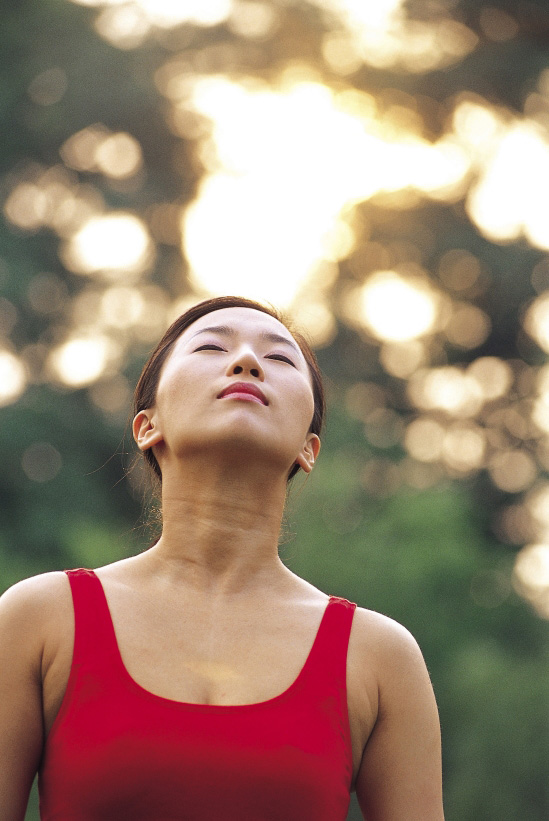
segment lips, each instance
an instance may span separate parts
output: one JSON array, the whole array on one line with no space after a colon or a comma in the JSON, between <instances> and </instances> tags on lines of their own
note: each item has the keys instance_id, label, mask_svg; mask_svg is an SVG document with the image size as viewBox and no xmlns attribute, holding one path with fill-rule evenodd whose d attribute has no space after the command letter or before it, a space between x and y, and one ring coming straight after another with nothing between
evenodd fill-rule
<instances>
[{"instance_id":1,"label":"lips","mask_svg":"<svg viewBox=\"0 0 549 821\"><path fill-rule=\"evenodd\" d=\"M268 401L262 391L254 384L246 382L235 382L226 387L218 396L219 399L231 395L239 395L244 399L250 396L249 402L253 398L264 405L268 405Z\"/></svg>"}]
</instances>

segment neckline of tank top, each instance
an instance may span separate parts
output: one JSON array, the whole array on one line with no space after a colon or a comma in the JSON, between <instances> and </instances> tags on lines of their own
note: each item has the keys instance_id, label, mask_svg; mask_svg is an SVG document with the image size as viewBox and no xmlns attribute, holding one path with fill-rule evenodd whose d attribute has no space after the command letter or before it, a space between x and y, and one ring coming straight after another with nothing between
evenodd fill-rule
<instances>
[{"instance_id":1,"label":"neckline of tank top","mask_svg":"<svg viewBox=\"0 0 549 821\"><path fill-rule=\"evenodd\" d=\"M123 661L106 595L101 581L95 572L91 571L98 583L108 618L116 661L119 671L125 682L129 686L141 697L179 709L184 709L196 712L225 712L251 710L255 710L269 707L292 696L294 691L297 690L306 676L319 641L320 636L327 620L330 606L339 602L347 601L336 596L329 596L312 644L304 662L297 676L289 686L282 692L270 698L261 701L242 704L210 704L182 701L159 695L142 686L132 677Z\"/></svg>"}]
</instances>

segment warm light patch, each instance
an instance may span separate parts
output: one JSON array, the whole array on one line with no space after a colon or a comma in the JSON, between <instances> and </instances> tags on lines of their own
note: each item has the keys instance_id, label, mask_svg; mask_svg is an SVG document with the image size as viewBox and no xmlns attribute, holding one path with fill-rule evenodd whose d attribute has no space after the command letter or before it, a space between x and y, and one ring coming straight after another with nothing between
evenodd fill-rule
<instances>
[{"instance_id":1,"label":"warm light patch","mask_svg":"<svg viewBox=\"0 0 549 821\"><path fill-rule=\"evenodd\" d=\"M331 343L335 337L337 329L334 317L325 302L319 300L315 301L308 298L302 301L297 299L292 309L292 315L297 327L301 329L306 335L311 344L316 348L323 347Z\"/></svg>"},{"instance_id":2,"label":"warm light patch","mask_svg":"<svg viewBox=\"0 0 549 821\"><path fill-rule=\"evenodd\" d=\"M549 534L549 483L543 483L533 488L528 494L526 498L525 505L528 512L534 519L537 525Z\"/></svg>"},{"instance_id":3,"label":"warm light patch","mask_svg":"<svg viewBox=\"0 0 549 821\"><path fill-rule=\"evenodd\" d=\"M408 392L411 400L417 407L429 410L442 410L451 415L461 417L474 416L479 410L484 402L481 390L476 380L456 366L445 366L440 368L422 369L413 375L408 385Z\"/></svg>"},{"instance_id":4,"label":"warm light patch","mask_svg":"<svg viewBox=\"0 0 549 821\"><path fill-rule=\"evenodd\" d=\"M95 21L94 27L97 33L110 44L122 50L129 50L140 46L150 32L152 27L143 10L140 6L133 4L124 4L105 7Z\"/></svg>"},{"instance_id":5,"label":"warm light patch","mask_svg":"<svg viewBox=\"0 0 549 821\"><path fill-rule=\"evenodd\" d=\"M228 23L229 27L235 34L252 39L264 39L273 32L278 22L279 12L277 8L267 3L256 0L233 0L233 6Z\"/></svg>"},{"instance_id":6,"label":"warm light patch","mask_svg":"<svg viewBox=\"0 0 549 821\"><path fill-rule=\"evenodd\" d=\"M186 23L205 27L217 25L224 22L230 14L233 4L232 0L186 0L182 2L178 0L72 0L72 2L86 6L103 7L103 11L96 23L97 31L108 41L123 48L131 48L139 46L144 36L139 37L139 30L146 24L147 30L152 24L161 28L170 28Z\"/></svg>"},{"instance_id":7,"label":"warm light patch","mask_svg":"<svg viewBox=\"0 0 549 821\"><path fill-rule=\"evenodd\" d=\"M467 374L474 379L479 386L486 400L490 401L507 394L513 382L514 376L512 369L509 364L505 361L496 357L480 357L473 362L467 369Z\"/></svg>"},{"instance_id":8,"label":"warm light patch","mask_svg":"<svg viewBox=\"0 0 549 821\"><path fill-rule=\"evenodd\" d=\"M76 273L91 274L102 271L135 274L143 272L151 261L152 245L145 225L137 216L128 213L120 212L92 218L66 243L61 252L62 260L70 270Z\"/></svg>"},{"instance_id":9,"label":"warm light patch","mask_svg":"<svg viewBox=\"0 0 549 821\"><path fill-rule=\"evenodd\" d=\"M491 322L489 316L477 306L466 303L455 303L450 317L444 331L449 342L454 346L469 349L480 346L489 336L491 329Z\"/></svg>"},{"instance_id":10,"label":"warm light patch","mask_svg":"<svg viewBox=\"0 0 549 821\"><path fill-rule=\"evenodd\" d=\"M483 155L492 151L505 130L504 124L499 112L495 111L491 106L480 98L466 99L459 100L453 113L453 128L456 135L470 150Z\"/></svg>"},{"instance_id":11,"label":"warm light patch","mask_svg":"<svg viewBox=\"0 0 549 821\"><path fill-rule=\"evenodd\" d=\"M470 192L466 205L469 215L488 239L497 242L513 241L524 235L534 246L545 250L549 249L549 223L546 217L549 206L549 142L541 130L534 123L527 120L510 125L499 139L494 141L491 156L485 157L484 169L478 182Z\"/></svg>"},{"instance_id":12,"label":"warm light patch","mask_svg":"<svg viewBox=\"0 0 549 821\"><path fill-rule=\"evenodd\" d=\"M547 353L549 353L549 293L545 293L536 299L530 306L524 318L524 326L526 330L541 348Z\"/></svg>"},{"instance_id":13,"label":"warm light patch","mask_svg":"<svg viewBox=\"0 0 549 821\"><path fill-rule=\"evenodd\" d=\"M362 62L380 68L399 67L413 73L420 73L452 64L474 49L478 41L476 35L464 25L440 14L436 21L407 20L403 0L384 0L374 3L361 0L312 0L316 5L326 9L339 20L341 28L339 53L335 55L328 46L324 51L326 60L337 70L342 63L344 36L347 42L347 52L356 53Z\"/></svg>"},{"instance_id":14,"label":"warm light patch","mask_svg":"<svg viewBox=\"0 0 549 821\"><path fill-rule=\"evenodd\" d=\"M433 197L461 183L470 166L462 149L442 142L432 144L413 133L379 122L370 95L336 93L319 83L296 79L296 72L283 74L276 90L255 79L236 83L218 75L190 80L187 72L179 82L175 62L170 71L159 76L159 83L179 111L209 119L212 131L199 142L199 154L207 172L198 190L197 198L186 209L182 222L185 254L191 266L191 278L197 289L216 294L232 290L284 304L291 302L308 279L314 280L319 264L326 260L337 261L350 254L356 241L353 223L346 218L355 205L385 191L407 200L411 189ZM412 295L423 318L415 324L429 324L432 298L421 298L416 287Z\"/></svg>"},{"instance_id":15,"label":"warm light patch","mask_svg":"<svg viewBox=\"0 0 549 821\"><path fill-rule=\"evenodd\" d=\"M494 455L491 460L489 466L490 475L494 484L502 490L509 493L516 493L521 492L531 486L537 475L537 467L531 455L523 450L504 450Z\"/></svg>"},{"instance_id":16,"label":"warm light patch","mask_svg":"<svg viewBox=\"0 0 549 821\"><path fill-rule=\"evenodd\" d=\"M445 433L445 429L437 420L425 417L416 419L409 424L405 432L404 443L406 449L411 456L421 462L437 462L441 457Z\"/></svg>"},{"instance_id":17,"label":"warm light patch","mask_svg":"<svg viewBox=\"0 0 549 821\"><path fill-rule=\"evenodd\" d=\"M37 184L28 182L21 182L10 193L4 205L4 214L10 222L25 230L32 231L42 226L47 212L47 199L46 195Z\"/></svg>"},{"instance_id":18,"label":"warm light patch","mask_svg":"<svg viewBox=\"0 0 549 821\"><path fill-rule=\"evenodd\" d=\"M103 294L101 300L101 317L107 326L123 329L131 327L137 324L140 320L146 308L143 298L138 290L128 287L120 286L116 286L107 289Z\"/></svg>"},{"instance_id":19,"label":"warm light patch","mask_svg":"<svg viewBox=\"0 0 549 821\"><path fill-rule=\"evenodd\" d=\"M49 366L55 377L65 385L75 388L79 388L91 384L101 377L113 357L114 347L113 342L105 337L98 336L94 337L74 337L52 351L49 361Z\"/></svg>"},{"instance_id":20,"label":"warm light patch","mask_svg":"<svg viewBox=\"0 0 549 821\"><path fill-rule=\"evenodd\" d=\"M442 454L444 461L450 468L458 473L468 473L479 469L483 466L486 446L485 435L480 427L471 423L465 424L458 423L451 426L446 433L443 441Z\"/></svg>"},{"instance_id":21,"label":"warm light patch","mask_svg":"<svg viewBox=\"0 0 549 821\"><path fill-rule=\"evenodd\" d=\"M24 178L13 187L4 204L4 214L10 222L25 230L34 231L44 227L50 227L62 237L69 236L103 208L103 203L100 193L90 185L79 184L65 166L58 165L45 169L33 165L24 170Z\"/></svg>"},{"instance_id":22,"label":"warm light patch","mask_svg":"<svg viewBox=\"0 0 549 821\"><path fill-rule=\"evenodd\" d=\"M21 395L25 389L27 380L26 371L20 360L8 350L0 350L0 407L8 405L16 401Z\"/></svg>"},{"instance_id":23,"label":"warm light patch","mask_svg":"<svg viewBox=\"0 0 549 821\"><path fill-rule=\"evenodd\" d=\"M419 340L408 340L405 342L387 342L381 347L380 354L380 361L386 371L390 374L399 378L406 379L410 377L425 361L427 354L426 346Z\"/></svg>"},{"instance_id":24,"label":"warm light patch","mask_svg":"<svg viewBox=\"0 0 549 821\"><path fill-rule=\"evenodd\" d=\"M463 249L452 249L444 254L441 259L439 265L439 274L440 278L446 287L456 292L465 291L473 287L477 282L480 276L481 270L479 260L471 253Z\"/></svg>"},{"instance_id":25,"label":"warm light patch","mask_svg":"<svg viewBox=\"0 0 549 821\"><path fill-rule=\"evenodd\" d=\"M546 365L539 369L537 377L537 395L534 401L532 412L532 419L536 426L542 431L549 433L549 365Z\"/></svg>"},{"instance_id":26,"label":"warm light patch","mask_svg":"<svg viewBox=\"0 0 549 821\"><path fill-rule=\"evenodd\" d=\"M434 326L437 315L437 299L431 289L418 280L409 279L392 271L382 271L371 276L360 290L357 305L359 316L377 339L400 342L415 339L429 332Z\"/></svg>"},{"instance_id":27,"label":"warm light patch","mask_svg":"<svg viewBox=\"0 0 549 821\"><path fill-rule=\"evenodd\" d=\"M70 137L63 145L60 150L61 155L67 165L78 170L99 172L115 179L123 179L133 176L142 166L143 160L140 144L134 137L125 132L119 132L113 133L100 123L81 130Z\"/></svg>"},{"instance_id":28,"label":"warm light patch","mask_svg":"<svg viewBox=\"0 0 549 821\"><path fill-rule=\"evenodd\" d=\"M549 544L532 544L526 546L519 552L515 563L513 580L518 592L528 600L542 617L549 618Z\"/></svg>"}]
</instances>

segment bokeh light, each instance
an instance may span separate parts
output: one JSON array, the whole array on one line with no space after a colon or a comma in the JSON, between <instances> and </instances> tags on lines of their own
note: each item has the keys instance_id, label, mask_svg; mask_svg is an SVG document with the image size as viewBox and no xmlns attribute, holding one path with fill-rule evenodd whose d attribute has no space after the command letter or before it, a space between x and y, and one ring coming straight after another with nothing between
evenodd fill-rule
<instances>
[{"instance_id":1,"label":"bokeh light","mask_svg":"<svg viewBox=\"0 0 549 821\"><path fill-rule=\"evenodd\" d=\"M113 342L106 337L98 336L94 337L76 337L68 340L53 350L49 360L49 366L55 378L62 383L73 388L79 388L87 386L98 380L104 373L119 352Z\"/></svg>"},{"instance_id":2,"label":"bokeh light","mask_svg":"<svg viewBox=\"0 0 549 821\"><path fill-rule=\"evenodd\" d=\"M131 135L125 132L112 132L100 123L88 127L74 134L61 146L60 153L66 165L72 168L83 171L96 171L115 179L125 179L132 176L141 169L143 162L141 147L138 141Z\"/></svg>"},{"instance_id":3,"label":"bokeh light","mask_svg":"<svg viewBox=\"0 0 549 821\"><path fill-rule=\"evenodd\" d=\"M426 283L416 279L404 277L393 271L381 271L371 275L356 295L359 316L376 338L386 341L402 342L415 339L428 333L434 326L437 316L437 295Z\"/></svg>"},{"instance_id":4,"label":"bokeh light","mask_svg":"<svg viewBox=\"0 0 549 821\"><path fill-rule=\"evenodd\" d=\"M549 619L549 544L532 544L524 547L519 553L515 563L513 580L518 592L527 599L541 616Z\"/></svg>"},{"instance_id":5,"label":"bokeh light","mask_svg":"<svg viewBox=\"0 0 549 821\"><path fill-rule=\"evenodd\" d=\"M385 127L377 121L368 95L337 93L313 81L297 80L292 72L282 75L276 91L257 82L238 83L216 76L178 82L176 65L158 81L177 109L209 118L212 132L200 140L200 156L207 172L193 201L184 214L182 226L185 253L191 265L191 279L196 288L212 293L224 292L231 281L232 289L286 304L294 300L305 282L314 282L317 266L326 260L336 261L349 255L357 241L351 222L346 217L354 205L381 192L400 192L405 201L409 188L436 196L462 182L468 170L467 158L461 148L444 140L433 144L401 129L397 137L391 124Z\"/></svg>"},{"instance_id":6,"label":"bokeh light","mask_svg":"<svg viewBox=\"0 0 549 821\"><path fill-rule=\"evenodd\" d=\"M146 43L163 54L148 92L159 134L170 141L169 162L155 155L156 143L135 118L107 116L102 109L74 119L51 166L23 160L7 177L3 212L13 233L53 231L64 273L50 260L27 276L22 306L11 296L0 301L0 406L17 401L28 385L52 381L68 390L87 388L91 403L113 424L128 399L129 384L121 371L136 347L154 342L171 318L202 297L234 291L287 308L317 347L339 342L352 329L358 350L342 352L343 370L358 380L346 393L347 409L359 422L369 448L394 450L372 459L361 475L362 486L371 495L387 495L403 487L428 488L445 476L462 479L484 470L499 493L517 496L498 517L498 533L515 544L548 543L549 505L541 475L549 469L549 366L540 366L540 352L549 353L549 256L538 253L549 250L549 68L532 75L512 104L466 90L445 71L488 43L495 51L523 33L519 12L482 6L470 25L449 2L432 3L426 12L401 0L311 0L305 5L257 0L71 0L93 10L94 30L111 46L129 51ZM500 275L496 245L528 246L533 258L524 269L508 271L518 294L521 279L534 289L520 300L520 327L513 356L501 353L498 320L489 291ZM38 66L25 81L26 127L34 129L71 101L73 74L54 62ZM501 578L480 573L471 585L471 597L482 606L498 598ZM309 52L286 37L286 25L299 33L304 11L315 18ZM37 443L43 451L28 451L21 470L34 481L42 481L39 465L48 443ZM37 334L19 346L18 335L27 310L32 312ZM170 174L172 187L158 194L155 162ZM523 571L515 570L516 589L527 590ZM446 228L457 214L461 224L451 237ZM413 75L427 74L421 93ZM155 110L152 101L156 91L165 99ZM446 213L440 228L433 215ZM444 82L431 85L432 71Z\"/></svg>"},{"instance_id":7,"label":"bokeh light","mask_svg":"<svg viewBox=\"0 0 549 821\"><path fill-rule=\"evenodd\" d=\"M133 275L142 273L152 262L152 245L148 231L143 221L133 214L121 212L94 217L90 220L73 236L69 239L61 251L62 259L68 269L76 273L89 274L105 272L114 272L118 275L122 273Z\"/></svg>"},{"instance_id":8,"label":"bokeh light","mask_svg":"<svg viewBox=\"0 0 549 821\"><path fill-rule=\"evenodd\" d=\"M0 350L0 407L8 405L16 401L25 390L27 379L25 368L17 356L10 351L6 350Z\"/></svg>"}]
</instances>

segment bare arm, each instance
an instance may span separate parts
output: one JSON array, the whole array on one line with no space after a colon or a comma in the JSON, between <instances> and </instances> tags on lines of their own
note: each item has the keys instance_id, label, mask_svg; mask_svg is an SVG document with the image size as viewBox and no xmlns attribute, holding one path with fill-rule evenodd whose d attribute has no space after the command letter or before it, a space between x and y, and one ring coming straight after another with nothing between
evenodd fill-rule
<instances>
[{"instance_id":1,"label":"bare arm","mask_svg":"<svg viewBox=\"0 0 549 821\"><path fill-rule=\"evenodd\" d=\"M413 637L401 626L388 620L378 652L379 711L375 726L366 745L356 783L358 801L366 821L443 821L440 727L438 713L432 688L422 655Z\"/></svg>"},{"instance_id":2,"label":"bare arm","mask_svg":"<svg viewBox=\"0 0 549 821\"><path fill-rule=\"evenodd\" d=\"M43 621L34 593L34 580L28 580L12 587L0 599L0 818L4 821L23 821L33 779L37 770L42 750L43 736L41 685L41 665L43 644L42 633Z\"/></svg>"}]
</instances>

